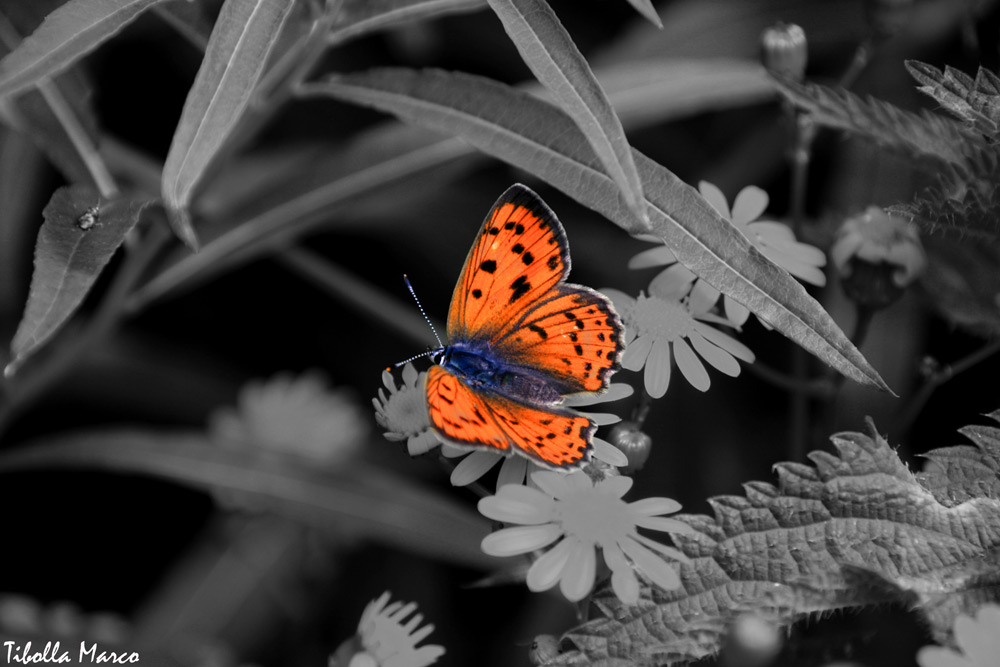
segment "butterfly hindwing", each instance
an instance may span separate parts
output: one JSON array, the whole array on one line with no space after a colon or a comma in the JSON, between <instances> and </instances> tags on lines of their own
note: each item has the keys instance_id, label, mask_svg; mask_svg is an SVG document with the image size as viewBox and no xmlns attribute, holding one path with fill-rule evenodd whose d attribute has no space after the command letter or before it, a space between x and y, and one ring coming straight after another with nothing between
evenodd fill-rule
<instances>
[{"instance_id":1,"label":"butterfly hindwing","mask_svg":"<svg viewBox=\"0 0 1000 667\"><path fill-rule=\"evenodd\" d=\"M467 258L453 294L448 320L449 340L497 340L521 315L566 277L570 267L568 244L564 230L552 212L537 195L523 185L514 185L501 196L488 214Z\"/></svg>"},{"instance_id":2,"label":"butterfly hindwing","mask_svg":"<svg viewBox=\"0 0 1000 667\"><path fill-rule=\"evenodd\" d=\"M560 393L599 392L607 387L611 374L619 368L619 358L623 349L623 330L619 319L607 298L597 292L581 286L563 284L555 288L551 296L535 305L520 322L493 346L493 350L512 364L527 367L544 369Z\"/></svg>"},{"instance_id":3,"label":"butterfly hindwing","mask_svg":"<svg viewBox=\"0 0 1000 667\"><path fill-rule=\"evenodd\" d=\"M572 467L587 457L592 446L590 440L596 425L588 418L564 409L529 405L503 396L493 391L473 389L455 375L441 366L433 366L428 372L426 383L427 404L431 423L437 432L449 442L461 446L486 447L505 455L515 449L540 464L560 468Z\"/></svg>"}]
</instances>

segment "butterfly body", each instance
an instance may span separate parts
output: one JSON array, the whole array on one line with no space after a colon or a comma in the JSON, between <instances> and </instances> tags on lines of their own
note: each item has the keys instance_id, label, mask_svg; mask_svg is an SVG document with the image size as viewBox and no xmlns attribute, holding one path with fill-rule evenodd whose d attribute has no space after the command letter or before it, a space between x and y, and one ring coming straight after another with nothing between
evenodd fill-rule
<instances>
[{"instance_id":1,"label":"butterfly body","mask_svg":"<svg viewBox=\"0 0 1000 667\"><path fill-rule=\"evenodd\" d=\"M555 215L534 192L522 185L513 185L499 198L486 218L468 256L454 292L448 318L448 345L432 356L437 363L427 372L426 397L431 426L444 441L467 448L486 448L505 454L518 453L548 467L571 469L587 459L596 425L589 419L559 405L567 394L604 392L623 349L622 325L609 300L594 290L564 282L571 268L566 234Z\"/></svg>"}]
</instances>

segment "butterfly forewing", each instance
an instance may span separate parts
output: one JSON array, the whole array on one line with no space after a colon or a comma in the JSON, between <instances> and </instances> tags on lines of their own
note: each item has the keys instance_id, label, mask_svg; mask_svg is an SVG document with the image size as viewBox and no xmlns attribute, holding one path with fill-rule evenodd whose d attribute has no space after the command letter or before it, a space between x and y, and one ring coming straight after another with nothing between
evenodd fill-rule
<instances>
[{"instance_id":1,"label":"butterfly forewing","mask_svg":"<svg viewBox=\"0 0 1000 667\"><path fill-rule=\"evenodd\" d=\"M513 447L539 464L560 468L572 467L586 458L591 448L590 438L596 426L587 418L567 410L529 405L507 398L490 390L474 390L449 371L440 366L433 366L426 377L429 414L432 425L450 443L461 446L476 446L487 445L505 454Z\"/></svg>"},{"instance_id":2,"label":"butterfly forewing","mask_svg":"<svg viewBox=\"0 0 1000 667\"><path fill-rule=\"evenodd\" d=\"M532 191L521 185L514 185L501 196L489 213L471 249L453 294L448 320L449 341L496 340L568 274L570 262L565 232L553 213Z\"/></svg>"}]
</instances>

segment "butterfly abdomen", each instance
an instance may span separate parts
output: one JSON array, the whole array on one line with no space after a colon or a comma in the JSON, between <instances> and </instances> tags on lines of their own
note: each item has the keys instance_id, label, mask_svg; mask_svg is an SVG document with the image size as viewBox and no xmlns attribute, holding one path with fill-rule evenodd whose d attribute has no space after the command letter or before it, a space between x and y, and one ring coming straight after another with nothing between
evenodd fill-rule
<instances>
[{"instance_id":1,"label":"butterfly abdomen","mask_svg":"<svg viewBox=\"0 0 1000 667\"><path fill-rule=\"evenodd\" d=\"M534 374L530 370L514 367L490 355L488 349L480 350L465 349L458 345L446 348L441 359L441 364L471 386L492 390L507 397L536 404L553 404L561 402L562 398L560 391L545 379Z\"/></svg>"}]
</instances>

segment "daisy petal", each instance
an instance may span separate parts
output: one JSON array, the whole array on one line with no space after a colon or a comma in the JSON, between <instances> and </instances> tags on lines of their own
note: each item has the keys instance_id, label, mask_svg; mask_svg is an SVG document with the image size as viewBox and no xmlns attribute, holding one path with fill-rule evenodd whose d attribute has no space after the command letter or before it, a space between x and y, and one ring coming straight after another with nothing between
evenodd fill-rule
<instances>
[{"instance_id":1,"label":"daisy petal","mask_svg":"<svg viewBox=\"0 0 1000 667\"><path fill-rule=\"evenodd\" d=\"M658 274L649 284L649 294L665 299L679 299L688 293L697 276L685 266L679 263L675 263Z\"/></svg>"},{"instance_id":2,"label":"daisy petal","mask_svg":"<svg viewBox=\"0 0 1000 667\"><path fill-rule=\"evenodd\" d=\"M682 508L681 504L672 499L661 497L648 497L629 503L630 512L644 516L653 516L673 513L678 511Z\"/></svg>"},{"instance_id":3,"label":"daisy petal","mask_svg":"<svg viewBox=\"0 0 1000 667\"><path fill-rule=\"evenodd\" d=\"M666 339L647 337L652 339L651 347L646 364L646 368L644 376L644 386L648 394L653 398L661 398L666 392L669 385L671 373L671 357L669 344Z\"/></svg>"},{"instance_id":4,"label":"daisy petal","mask_svg":"<svg viewBox=\"0 0 1000 667\"><path fill-rule=\"evenodd\" d=\"M742 189L735 198L732 209L732 222L738 225L746 225L755 220L763 214L767 207L769 199L767 193L757 186L751 185Z\"/></svg>"},{"instance_id":5,"label":"daisy petal","mask_svg":"<svg viewBox=\"0 0 1000 667\"><path fill-rule=\"evenodd\" d=\"M720 215L728 220L732 219L731 218L730 210L725 196L717 186L706 181L700 181L698 185L699 192Z\"/></svg>"},{"instance_id":6,"label":"daisy petal","mask_svg":"<svg viewBox=\"0 0 1000 667\"><path fill-rule=\"evenodd\" d=\"M766 245L774 246L781 243L795 243L795 238L794 233L788 225L777 221L765 220L759 220L748 224L748 228L762 239Z\"/></svg>"},{"instance_id":7,"label":"daisy petal","mask_svg":"<svg viewBox=\"0 0 1000 667\"><path fill-rule=\"evenodd\" d=\"M651 539L641 534L636 533L630 536L631 538L653 551L661 554L671 559L684 563L691 563L690 558L678 550Z\"/></svg>"},{"instance_id":8,"label":"daisy petal","mask_svg":"<svg viewBox=\"0 0 1000 667\"><path fill-rule=\"evenodd\" d=\"M621 421L621 417L613 413L599 413L587 412L586 415L590 420L599 426L605 426L617 423Z\"/></svg>"},{"instance_id":9,"label":"daisy petal","mask_svg":"<svg viewBox=\"0 0 1000 667\"><path fill-rule=\"evenodd\" d=\"M738 359L750 363L755 362L755 355L747 346L717 329L701 322L695 321L695 327L700 334L705 337L708 341L721 348Z\"/></svg>"},{"instance_id":10,"label":"daisy petal","mask_svg":"<svg viewBox=\"0 0 1000 667\"><path fill-rule=\"evenodd\" d=\"M419 375L412 363L408 363L404 365L402 372L402 379L405 384L410 387L415 387Z\"/></svg>"},{"instance_id":11,"label":"daisy petal","mask_svg":"<svg viewBox=\"0 0 1000 667\"><path fill-rule=\"evenodd\" d=\"M450 443L443 443L441 449L441 454L446 458L457 458L468 455L470 453L468 449L456 446Z\"/></svg>"},{"instance_id":12,"label":"daisy petal","mask_svg":"<svg viewBox=\"0 0 1000 667\"><path fill-rule=\"evenodd\" d=\"M701 313L706 312L712 308L719 298L720 292L703 280L699 280L691 291L689 298L689 306L692 312L697 313Z\"/></svg>"},{"instance_id":13,"label":"daisy petal","mask_svg":"<svg viewBox=\"0 0 1000 667\"><path fill-rule=\"evenodd\" d=\"M628 458L622 451L610 443L598 437L593 437L592 442L594 447L593 456L597 459L615 467L623 467L628 465Z\"/></svg>"},{"instance_id":14,"label":"daisy petal","mask_svg":"<svg viewBox=\"0 0 1000 667\"><path fill-rule=\"evenodd\" d=\"M480 450L482 451L474 451L457 464L450 477L450 481L453 486L465 486L477 480L501 460L502 456L490 451Z\"/></svg>"},{"instance_id":15,"label":"daisy petal","mask_svg":"<svg viewBox=\"0 0 1000 667\"><path fill-rule=\"evenodd\" d=\"M621 364L622 368L633 371L638 371L642 369L645 364L654 340L654 336L645 335L637 337L627 345L621 359Z\"/></svg>"},{"instance_id":16,"label":"daisy petal","mask_svg":"<svg viewBox=\"0 0 1000 667\"><path fill-rule=\"evenodd\" d=\"M526 475L529 462L524 456L512 456L506 458L501 467L497 480L497 489L499 490L502 486L510 484L517 485L523 485Z\"/></svg>"},{"instance_id":17,"label":"daisy petal","mask_svg":"<svg viewBox=\"0 0 1000 667\"><path fill-rule=\"evenodd\" d=\"M607 478L595 485L595 490L601 494L620 499L630 490L633 485L633 478L622 475Z\"/></svg>"},{"instance_id":18,"label":"daisy petal","mask_svg":"<svg viewBox=\"0 0 1000 667\"><path fill-rule=\"evenodd\" d=\"M554 502L551 498L534 489L518 484L512 484L501 487L496 495L480 499L477 506L479 511L483 516L498 521L528 525L535 525L544 523L551 520Z\"/></svg>"},{"instance_id":19,"label":"daisy petal","mask_svg":"<svg viewBox=\"0 0 1000 667\"><path fill-rule=\"evenodd\" d=\"M694 334L689 337L689 340L699 355L712 366L721 372L732 377L738 376L740 372L740 367L738 362L732 355L720 348L710 343L702 336Z\"/></svg>"},{"instance_id":20,"label":"daisy petal","mask_svg":"<svg viewBox=\"0 0 1000 667\"><path fill-rule=\"evenodd\" d=\"M631 396L634 392L633 387L626 383L614 383L609 385L608 389L603 394L591 394L583 393L566 396L563 405L567 407L583 407L603 403L616 401Z\"/></svg>"},{"instance_id":21,"label":"daisy petal","mask_svg":"<svg viewBox=\"0 0 1000 667\"><path fill-rule=\"evenodd\" d=\"M638 527L670 533L677 533L694 534L696 531L689 525L681 521L667 517L657 516L644 516L636 519L634 524Z\"/></svg>"},{"instance_id":22,"label":"daisy petal","mask_svg":"<svg viewBox=\"0 0 1000 667\"><path fill-rule=\"evenodd\" d=\"M738 326L744 325L749 317L750 312L748 308L735 300L727 297L724 302L724 309L727 320L728 319Z\"/></svg>"},{"instance_id":23,"label":"daisy petal","mask_svg":"<svg viewBox=\"0 0 1000 667\"><path fill-rule=\"evenodd\" d=\"M481 549L488 555L501 557L524 554L544 547L550 544L562 535L562 530L557 524L545 524L537 526L519 526L505 529L492 533L484 538L481 543Z\"/></svg>"},{"instance_id":24,"label":"daisy petal","mask_svg":"<svg viewBox=\"0 0 1000 667\"><path fill-rule=\"evenodd\" d=\"M526 582L528 589L535 593L547 590L554 586L561 577L574 545L570 540L564 539L540 557L532 564L527 573Z\"/></svg>"},{"instance_id":25,"label":"daisy petal","mask_svg":"<svg viewBox=\"0 0 1000 667\"><path fill-rule=\"evenodd\" d=\"M640 571L655 584L666 590L676 589L681 583L678 575L674 568L664 560L634 540L626 539L619 545Z\"/></svg>"},{"instance_id":26,"label":"daisy petal","mask_svg":"<svg viewBox=\"0 0 1000 667\"><path fill-rule=\"evenodd\" d=\"M531 478L543 492L549 494L550 497L558 499L564 498L572 493L573 489L566 479L571 476L547 470L541 470L532 474Z\"/></svg>"},{"instance_id":27,"label":"daisy petal","mask_svg":"<svg viewBox=\"0 0 1000 667\"><path fill-rule=\"evenodd\" d=\"M923 667L975 667L975 665L954 651L945 647L935 646L924 646L919 651L917 655L917 662Z\"/></svg>"},{"instance_id":28,"label":"daisy petal","mask_svg":"<svg viewBox=\"0 0 1000 667\"><path fill-rule=\"evenodd\" d=\"M832 247L830 253L833 264L843 273L848 265L848 261L858 250L864 243L863 237L859 234L849 234L839 238Z\"/></svg>"},{"instance_id":29,"label":"daisy petal","mask_svg":"<svg viewBox=\"0 0 1000 667\"><path fill-rule=\"evenodd\" d=\"M432 430L428 429L418 435L410 437L407 442L407 450L410 456L416 456L427 452L441 444L440 440Z\"/></svg>"},{"instance_id":30,"label":"daisy petal","mask_svg":"<svg viewBox=\"0 0 1000 667\"><path fill-rule=\"evenodd\" d=\"M703 392L709 389L711 382L707 372L704 366L685 339L679 338L674 341L673 346L674 355L679 369L690 384L696 389Z\"/></svg>"},{"instance_id":31,"label":"daisy petal","mask_svg":"<svg viewBox=\"0 0 1000 667\"><path fill-rule=\"evenodd\" d=\"M1000 628L990 628L990 632L985 632L986 628L974 619L960 614L954 624L954 632L955 640L966 656L974 665L987 665L997 659L996 648L992 646L991 635Z\"/></svg>"},{"instance_id":32,"label":"daisy petal","mask_svg":"<svg viewBox=\"0 0 1000 667\"><path fill-rule=\"evenodd\" d=\"M567 599L573 602L581 601L592 590L595 581L596 567L596 557L594 545L577 540L572 540L574 544L560 581L560 590Z\"/></svg>"},{"instance_id":33,"label":"daisy petal","mask_svg":"<svg viewBox=\"0 0 1000 667\"><path fill-rule=\"evenodd\" d=\"M664 245L661 240L661 246L642 251L631 258L628 263L628 268L633 269L641 269L664 265L676 262L676 258L672 251Z\"/></svg>"},{"instance_id":34,"label":"daisy petal","mask_svg":"<svg viewBox=\"0 0 1000 667\"><path fill-rule=\"evenodd\" d=\"M639 599L639 583L637 577L631 568L612 571L611 579L612 589L621 602L627 605L632 605L637 603Z\"/></svg>"}]
</instances>

